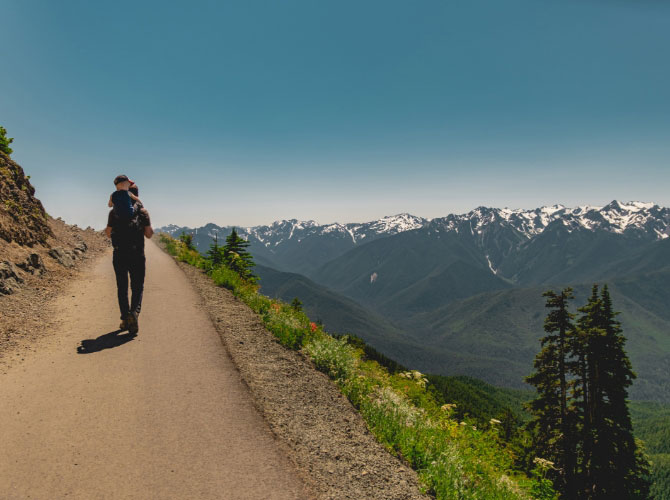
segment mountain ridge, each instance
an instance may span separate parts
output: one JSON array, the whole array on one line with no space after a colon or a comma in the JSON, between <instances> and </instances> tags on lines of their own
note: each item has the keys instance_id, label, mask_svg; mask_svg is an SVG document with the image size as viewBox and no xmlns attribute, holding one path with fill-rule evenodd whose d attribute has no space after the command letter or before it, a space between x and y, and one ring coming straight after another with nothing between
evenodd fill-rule
<instances>
[{"instance_id":1,"label":"mountain ridge","mask_svg":"<svg viewBox=\"0 0 670 500\"><path fill-rule=\"evenodd\" d=\"M592 283L609 283L626 332L631 358L640 376L631 393L632 397L670 401L670 387L660 374L670 363L670 315L664 312L670 296L667 278L670 274L670 209L642 201L622 203L616 200L602 207L584 206L573 208L557 205L530 210L495 209L482 206L464 214L428 220L402 216L412 224L389 224L397 219L387 218L385 224L366 223L367 237L358 239L339 226L321 226L290 221L266 226L265 244L249 233L250 249L257 263L286 273L273 276L273 288L297 295L307 304L319 300L321 311L351 311L352 317L362 317L361 311L343 299L347 298L391 324L394 339L384 337L381 322L370 319L368 334L363 322L351 326L351 332L369 341L377 349L404 364L444 375L465 374L508 386L522 387L522 376L529 373L542 331L542 291L570 286L582 290L580 302ZM215 231L226 232L214 224L197 230L194 239L201 252L207 251ZM265 245L271 235L278 244Z\"/></svg>"},{"instance_id":2,"label":"mountain ridge","mask_svg":"<svg viewBox=\"0 0 670 500\"><path fill-rule=\"evenodd\" d=\"M413 215L405 212L362 223L340 223L320 224L313 220L285 219L275 221L268 225L246 226L219 226L212 222L196 228L171 224L158 228L162 231L172 235L181 230L196 230L206 228L229 228L236 227L241 234L255 236L267 246L278 245L282 240L267 239L275 233L289 231L288 240L301 231L347 232L354 242L362 240L366 237L365 231L371 229L379 234L392 234L420 228L430 223L439 224L446 229L458 230L458 223L466 221L476 221L473 231L481 229L487 217L491 223L491 214L495 214L512 225L522 233L529 235L539 234L552 222L561 218L565 218L590 230L599 225L614 232L621 233L632 228L639 228L648 222L651 214L645 217L644 212L654 212L664 220L667 227L655 232L660 240L670 236L667 226L670 222L670 209L652 202L629 201L623 203L615 199L605 206L585 205L572 208L559 204L529 209L516 209L479 206L466 213L458 214L452 213L442 217L428 218Z\"/></svg>"}]
</instances>

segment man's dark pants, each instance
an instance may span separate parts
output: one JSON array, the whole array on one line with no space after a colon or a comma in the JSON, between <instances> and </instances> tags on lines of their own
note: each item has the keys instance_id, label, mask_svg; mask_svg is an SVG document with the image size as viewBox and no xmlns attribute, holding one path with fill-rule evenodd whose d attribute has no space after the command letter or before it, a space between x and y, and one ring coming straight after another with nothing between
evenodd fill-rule
<instances>
[{"instance_id":1,"label":"man's dark pants","mask_svg":"<svg viewBox=\"0 0 670 500\"><path fill-rule=\"evenodd\" d=\"M141 308L146 266L144 252L133 249L115 248L113 255L113 264L116 276L118 296L118 300L122 321L126 318L130 312L138 316ZM128 278L130 275L130 285L132 293L130 305L128 299Z\"/></svg>"}]
</instances>

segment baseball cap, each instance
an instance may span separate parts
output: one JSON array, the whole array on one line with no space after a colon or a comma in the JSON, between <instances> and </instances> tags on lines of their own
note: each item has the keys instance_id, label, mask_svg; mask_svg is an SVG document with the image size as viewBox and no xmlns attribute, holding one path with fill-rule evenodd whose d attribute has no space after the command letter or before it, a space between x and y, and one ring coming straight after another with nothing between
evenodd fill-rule
<instances>
[{"instance_id":1,"label":"baseball cap","mask_svg":"<svg viewBox=\"0 0 670 500\"><path fill-rule=\"evenodd\" d=\"M133 181L128 178L128 176L124 175L118 175L114 180L114 184L116 185L120 183L121 182L128 181L132 184L134 184Z\"/></svg>"}]
</instances>

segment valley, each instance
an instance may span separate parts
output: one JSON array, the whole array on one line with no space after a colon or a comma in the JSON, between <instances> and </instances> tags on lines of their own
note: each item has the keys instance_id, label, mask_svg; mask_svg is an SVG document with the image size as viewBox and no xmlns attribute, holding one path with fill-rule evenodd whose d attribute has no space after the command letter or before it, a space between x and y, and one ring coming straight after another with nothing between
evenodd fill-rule
<instances>
[{"instance_id":1,"label":"valley","mask_svg":"<svg viewBox=\"0 0 670 500\"><path fill-rule=\"evenodd\" d=\"M615 201L603 207L545 207L532 210L515 210L480 207L466 214L430 220L404 214L362 224L333 224L321 226L313 222L283 221L267 226L237 229L249 242L257 267L262 293L287 300L298 296L311 318L319 319L329 331L356 334L385 354L406 365L431 374L474 376L499 386L522 388L539 345L545 313L541 293L548 288L575 287L575 308L582 304L593 283L608 283L628 341L626 347L638 377L630 392L633 399L670 402L670 314L666 305L670 300L670 209L649 203ZM205 253L216 234L221 240L232 228L209 224L201 228L165 227L161 230L175 236L185 231L193 235L196 248Z\"/></svg>"}]
</instances>

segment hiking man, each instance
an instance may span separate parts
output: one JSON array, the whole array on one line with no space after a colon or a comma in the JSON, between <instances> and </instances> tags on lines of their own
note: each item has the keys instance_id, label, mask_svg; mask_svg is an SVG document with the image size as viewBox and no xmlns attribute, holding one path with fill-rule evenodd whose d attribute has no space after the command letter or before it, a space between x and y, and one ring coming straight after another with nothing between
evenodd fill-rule
<instances>
[{"instance_id":1,"label":"hiking man","mask_svg":"<svg viewBox=\"0 0 670 500\"><path fill-rule=\"evenodd\" d=\"M151 238L153 234L148 211L144 207L138 198L133 204L133 214L130 219L120 216L112 209L109 214L105 234L111 238L113 247L113 264L116 276L118 300L121 316L120 329L136 335L139 330L138 319L141 307L145 275L144 237ZM140 195L138 188L124 175L118 175L114 181L115 185L122 183L129 183L128 189L136 198ZM128 300L128 281L129 275L132 294L130 304Z\"/></svg>"}]
</instances>

